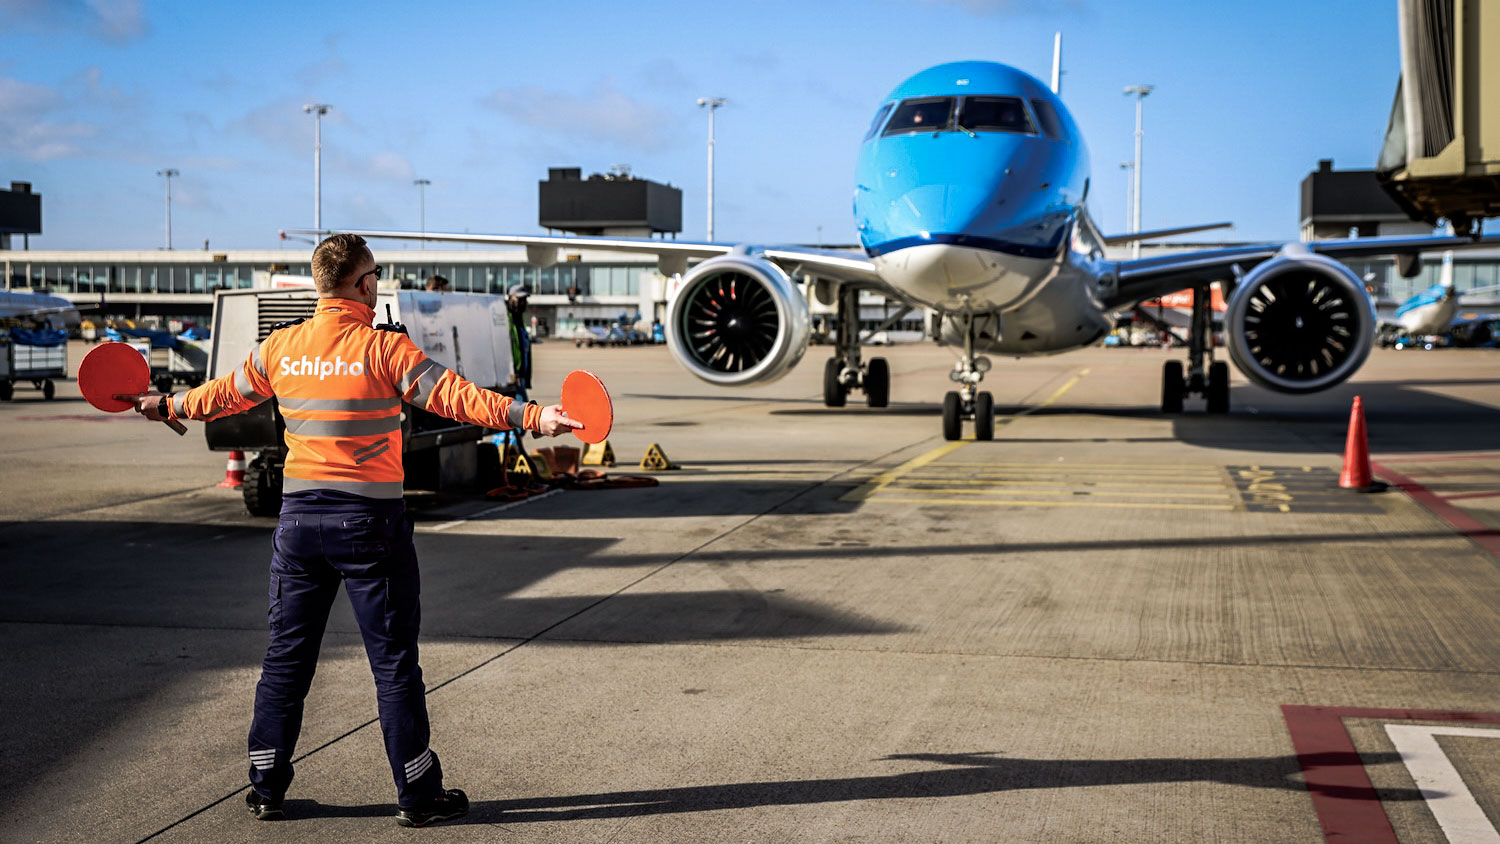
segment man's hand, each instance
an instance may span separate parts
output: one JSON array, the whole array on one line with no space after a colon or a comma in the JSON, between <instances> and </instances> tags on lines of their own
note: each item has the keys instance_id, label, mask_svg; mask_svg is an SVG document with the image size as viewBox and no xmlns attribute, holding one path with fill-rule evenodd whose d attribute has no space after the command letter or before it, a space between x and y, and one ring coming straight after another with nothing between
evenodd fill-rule
<instances>
[{"instance_id":1,"label":"man's hand","mask_svg":"<svg viewBox=\"0 0 1500 844\"><path fill-rule=\"evenodd\" d=\"M574 429L582 429L585 425L580 421L574 420L567 417L561 405L553 405L542 408L539 423L539 431L542 435L554 437Z\"/></svg>"},{"instance_id":2,"label":"man's hand","mask_svg":"<svg viewBox=\"0 0 1500 844\"><path fill-rule=\"evenodd\" d=\"M113 397L118 400L132 403L135 411L142 414L152 421L166 421L158 412L160 401L163 394L155 391L149 391L143 394L117 394Z\"/></svg>"},{"instance_id":3,"label":"man's hand","mask_svg":"<svg viewBox=\"0 0 1500 844\"><path fill-rule=\"evenodd\" d=\"M132 403L136 411L152 421L159 421L165 424L180 436L185 434L188 428L179 421L166 418L159 413L160 400L164 394L154 391L149 391L143 394L115 394L114 399Z\"/></svg>"}]
</instances>

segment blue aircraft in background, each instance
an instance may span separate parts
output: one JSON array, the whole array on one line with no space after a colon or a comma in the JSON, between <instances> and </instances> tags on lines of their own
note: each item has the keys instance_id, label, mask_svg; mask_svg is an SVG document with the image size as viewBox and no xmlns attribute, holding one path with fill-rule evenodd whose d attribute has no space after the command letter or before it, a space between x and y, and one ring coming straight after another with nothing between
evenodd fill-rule
<instances>
[{"instance_id":1,"label":"blue aircraft in background","mask_svg":"<svg viewBox=\"0 0 1500 844\"><path fill-rule=\"evenodd\" d=\"M1294 394L1323 390L1345 381L1367 359L1377 329L1374 308L1362 281L1336 259L1500 244L1500 237L1393 237L1247 246L1120 261L1106 260L1105 246L1218 226L1197 226L1106 237L1089 218L1090 171L1084 138L1056 92L1029 74L1003 64L970 60L928 68L907 79L880 101L859 149L852 205L861 252L750 243L697 243L629 238L415 233L346 229L368 237L525 246L531 264L550 267L564 250L655 253L662 273L677 279L664 326L670 350L689 372L710 383L733 387L772 381L800 362L810 339L807 294L838 308L835 354L824 365L824 401L838 407L857 389L873 408L888 404L890 375L884 358L861 359L858 293L867 289L940 315L939 339L960 351L943 404L942 434L956 440L968 418L978 439L993 438L994 399L977 387L993 365L985 355L1051 355L1096 343L1114 327L1113 313L1182 288L1195 290L1187 360L1165 363L1160 404L1165 412L1181 412L1185 394L1203 395L1210 413L1229 411L1228 365L1213 359L1208 287L1219 281L1227 300L1224 328L1229 357L1247 378L1265 387Z\"/></svg>"}]
</instances>

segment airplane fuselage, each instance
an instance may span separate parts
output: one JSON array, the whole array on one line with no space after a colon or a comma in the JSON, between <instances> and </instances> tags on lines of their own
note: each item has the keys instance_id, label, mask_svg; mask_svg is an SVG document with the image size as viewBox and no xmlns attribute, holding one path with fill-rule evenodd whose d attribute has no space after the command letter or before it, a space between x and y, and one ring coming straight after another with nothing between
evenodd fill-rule
<instances>
[{"instance_id":1,"label":"airplane fuselage","mask_svg":"<svg viewBox=\"0 0 1500 844\"><path fill-rule=\"evenodd\" d=\"M958 62L931 67L906 80L882 101L858 158L853 206L860 241L882 279L906 297L944 313L972 315L989 325L980 332L985 349L1014 354L1056 353L1095 342L1112 323L1094 295L1104 268L1103 251L1084 210L1090 183L1087 149L1079 130L1061 100L1036 78L1006 65L987 62Z\"/></svg>"}]
</instances>

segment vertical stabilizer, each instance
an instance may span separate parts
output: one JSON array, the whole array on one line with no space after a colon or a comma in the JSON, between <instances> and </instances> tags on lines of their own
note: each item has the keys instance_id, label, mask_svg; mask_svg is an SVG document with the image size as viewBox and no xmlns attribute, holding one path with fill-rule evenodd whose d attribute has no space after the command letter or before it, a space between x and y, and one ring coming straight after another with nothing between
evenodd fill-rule
<instances>
[{"instance_id":1,"label":"vertical stabilizer","mask_svg":"<svg viewBox=\"0 0 1500 844\"><path fill-rule=\"evenodd\" d=\"M1051 89L1053 93L1059 96L1061 95L1061 48L1062 36L1060 31L1056 31L1054 38L1054 52L1051 79Z\"/></svg>"}]
</instances>

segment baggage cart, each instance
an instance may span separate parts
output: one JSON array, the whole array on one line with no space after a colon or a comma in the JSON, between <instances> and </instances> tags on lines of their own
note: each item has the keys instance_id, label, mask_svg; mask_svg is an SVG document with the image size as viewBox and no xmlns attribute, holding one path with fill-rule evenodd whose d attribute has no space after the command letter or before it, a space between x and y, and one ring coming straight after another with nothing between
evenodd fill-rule
<instances>
[{"instance_id":1,"label":"baggage cart","mask_svg":"<svg viewBox=\"0 0 1500 844\"><path fill-rule=\"evenodd\" d=\"M0 400L9 401L13 398L15 386L18 382L28 382L35 388L41 391L44 399L51 400L55 394L54 378L63 379L67 377L67 344L52 346L37 346L20 343L11 338L2 338L0 342Z\"/></svg>"}]
</instances>

